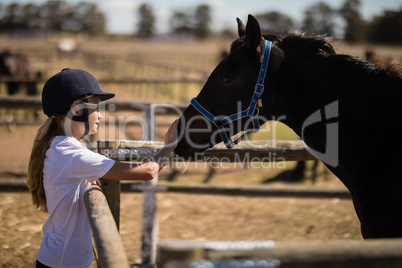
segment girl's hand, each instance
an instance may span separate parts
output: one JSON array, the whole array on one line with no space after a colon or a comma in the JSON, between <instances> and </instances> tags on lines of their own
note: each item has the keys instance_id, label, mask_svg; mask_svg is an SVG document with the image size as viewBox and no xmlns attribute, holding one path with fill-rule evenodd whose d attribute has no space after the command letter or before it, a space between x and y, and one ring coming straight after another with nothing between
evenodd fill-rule
<instances>
[{"instance_id":1,"label":"girl's hand","mask_svg":"<svg viewBox=\"0 0 402 268\"><path fill-rule=\"evenodd\" d=\"M168 146L173 148L173 149L177 147L178 141L178 133L177 128L179 121L179 119L176 119L171 125L165 135L165 146Z\"/></svg>"},{"instance_id":2,"label":"girl's hand","mask_svg":"<svg viewBox=\"0 0 402 268\"><path fill-rule=\"evenodd\" d=\"M101 185L101 183L99 179L95 181L91 184L93 185L96 185L100 187Z\"/></svg>"}]
</instances>

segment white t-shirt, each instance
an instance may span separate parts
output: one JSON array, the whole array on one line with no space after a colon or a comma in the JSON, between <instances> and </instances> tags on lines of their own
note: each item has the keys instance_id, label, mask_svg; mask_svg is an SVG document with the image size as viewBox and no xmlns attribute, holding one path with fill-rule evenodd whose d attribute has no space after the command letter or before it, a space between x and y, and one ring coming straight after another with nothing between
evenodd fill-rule
<instances>
[{"instance_id":1,"label":"white t-shirt","mask_svg":"<svg viewBox=\"0 0 402 268\"><path fill-rule=\"evenodd\" d=\"M84 147L81 142L72 137L60 136L56 136L52 142L50 147L47 151L44 163L43 180L46 197L49 216L42 229L44 236L37 258L39 262L51 267L87 267L93 260L93 256L91 230L83 198L85 192L93 182L106 174L114 165L115 161L93 152Z\"/></svg>"}]
</instances>

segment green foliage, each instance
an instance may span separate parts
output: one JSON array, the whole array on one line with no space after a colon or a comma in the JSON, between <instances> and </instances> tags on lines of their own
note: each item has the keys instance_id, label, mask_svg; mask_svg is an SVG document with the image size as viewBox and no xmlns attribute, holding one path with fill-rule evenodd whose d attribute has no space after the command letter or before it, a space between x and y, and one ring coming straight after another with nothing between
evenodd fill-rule
<instances>
[{"instance_id":1,"label":"green foliage","mask_svg":"<svg viewBox=\"0 0 402 268\"><path fill-rule=\"evenodd\" d=\"M360 8L360 0L345 0L345 1L339 12L345 21L346 25L345 27L344 40L351 43L355 43L359 42L366 41L367 24L361 17L359 10Z\"/></svg>"},{"instance_id":2,"label":"green foliage","mask_svg":"<svg viewBox=\"0 0 402 268\"><path fill-rule=\"evenodd\" d=\"M344 31L344 41L351 43L355 43L370 42L388 44L402 44L402 32L399 30L402 26L402 9L399 11L385 11L384 14L373 18L372 21L365 21L360 14L361 0L344 0L343 4L339 10L334 9L324 2L319 2L307 8L305 11L302 30L309 33L315 33L333 35L336 24L335 22L337 17L342 18L345 24Z\"/></svg>"},{"instance_id":3,"label":"green foliage","mask_svg":"<svg viewBox=\"0 0 402 268\"><path fill-rule=\"evenodd\" d=\"M210 29L209 25L211 21L210 9L208 5L201 5L196 8L195 15L194 32L197 37L202 39L208 37L210 34Z\"/></svg>"},{"instance_id":4,"label":"green foliage","mask_svg":"<svg viewBox=\"0 0 402 268\"><path fill-rule=\"evenodd\" d=\"M203 39L208 37L211 33L210 26L212 19L211 20L210 7L207 5L200 5L196 7L195 11L187 10L178 10L174 11L170 19L170 24L171 32L181 34L188 35L192 35L198 38Z\"/></svg>"},{"instance_id":5,"label":"green foliage","mask_svg":"<svg viewBox=\"0 0 402 268\"><path fill-rule=\"evenodd\" d=\"M151 37L154 33L154 29L155 17L152 10L151 6L150 6L146 4L142 4L138 10L139 20L138 25L138 29L137 33L139 37L147 38Z\"/></svg>"},{"instance_id":6,"label":"green foliage","mask_svg":"<svg viewBox=\"0 0 402 268\"><path fill-rule=\"evenodd\" d=\"M323 2L319 2L313 5L306 9L304 18L303 22L303 26L302 30L310 33L319 34L323 34L334 35L334 16L335 12L330 6Z\"/></svg>"},{"instance_id":7,"label":"green foliage","mask_svg":"<svg viewBox=\"0 0 402 268\"><path fill-rule=\"evenodd\" d=\"M369 26L368 40L375 43L380 43L398 45L402 44L402 9L398 11L387 11L381 16L375 17Z\"/></svg>"},{"instance_id":8,"label":"green foliage","mask_svg":"<svg viewBox=\"0 0 402 268\"><path fill-rule=\"evenodd\" d=\"M342 6L338 9L331 7L326 0L318 1L305 9L302 24L296 25L290 16L271 10L256 15L263 33L286 33L298 30L314 34L341 35L339 29L344 26L343 30L344 40L350 43L359 43L368 42L397 45L402 43L402 9L398 11L386 11L381 15L375 17L368 21L364 20L360 14L361 0L344 0ZM13 36L46 36L50 34L63 32L74 33L85 33L91 36L105 34L106 24L106 16L99 10L96 2L57 0L52 0L39 4L32 0L31 3L11 3L7 5L0 3L0 33L5 33ZM211 36L212 11L210 5L203 4L187 9L173 10L169 23L171 32L185 37L192 36L202 40ZM136 28L136 33L139 37L148 38L155 34L155 22L157 18L150 4L142 3L134 16L138 17ZM227 28L221 31L220 36L233 38L238 35L232 33L232 28Z\"/></svg>"},{"instance_id":9,"label":"green foliage","mask_svg":"<svg viewBox=\"0 0 402 268\"><path fill-rule=\"evenodd\" d=\"M32 3L24 4L12 3L7 6L0 5L0 32L15 35L45 35L49 33L56 32L86 33L92 36L97 35L101 35L105 33L106 20L104 14L98 10L97 3L80 2L74 5L69 2L68 1L49 1L39 5Z\"/></svg>"},{"instance_id":10,"label":"green foliage","mask_svg":"<svg viewBox=\"0 0 402 268\"><path fill-rule=\"evenodd\" d=\"M187 34L191 34L192 30L191 25L191 19L187 12L183 11L174 11L171 17L169 22L171 30L172 33Z\"/></svg>"},{"instance_id":11,"label":"green foliage","mask_svg":"<svg viewBox=\"0 0 402 268\"><path fill-rule=\"evenodd\" d=\"M281 13L276 11L266 13L262 14L256 16L256 18L259 22L262 32L267 33L285 33L290 32L292 27L293 27L293 22L291 18Z\"/></svg>"}]
</instances>

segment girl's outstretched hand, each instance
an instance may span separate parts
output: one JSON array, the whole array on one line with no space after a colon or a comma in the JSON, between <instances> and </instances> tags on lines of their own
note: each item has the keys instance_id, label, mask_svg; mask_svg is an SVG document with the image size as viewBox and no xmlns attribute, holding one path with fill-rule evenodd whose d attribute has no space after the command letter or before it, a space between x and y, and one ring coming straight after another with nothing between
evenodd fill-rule
<instances>
[{"instance_id":1,"label":"girl's outstretched hand","mask_svg":"<svg viewBox=\"0 0 402 268\"><path fill-rule=\"evenodd\" d=\"M173 148L173 149L177 147L178 141L178 133L177 128L179 121L179 119L176 119L171 125L165 135L165 146L168 146Z\"/></svg>"}]
</instances>

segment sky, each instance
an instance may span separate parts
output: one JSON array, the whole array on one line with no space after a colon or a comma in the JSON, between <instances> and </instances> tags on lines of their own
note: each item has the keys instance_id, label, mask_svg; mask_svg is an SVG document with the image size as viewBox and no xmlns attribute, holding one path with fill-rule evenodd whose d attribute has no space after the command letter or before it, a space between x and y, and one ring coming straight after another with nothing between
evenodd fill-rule
<instances>
[{"instance_id":1,"label":"sky","mask_svg":"<svg viewBox=\"0 0 402 268\"><path fill-rule=\"evenodd\" d=\"M248 14L259 14L272 11L278 11L291 17L297 24L302 21L304 11L310 6L319 2L321 0L214 0L84 0L87 2L92 2L97 3L100 10L106 15L107 21L107 32L113 34L130 34L135 32L136 26L137 9L143 3L149 4L152 8L156 16L156 29L158 33L166 33L169 29L169 18L174 10L194 10L195 7L202 4L206 4L211 7L212 23L213 30L219 30L226 28L237 30L236 18L238 17L246 23ZM384 10L398 10L402 9L402 0L360 0L361 4L361 14L365 19L369 19L376 15L381 15ZM34 2L38 4L43 4L47 0L2 0L2 5L7 5L12 2L25 3L30 2ZM333 8L339 8L344 2L344 0L322 0ZM66 2L77 3L82 0L65 0Z\"/></svg>"}]
</instances>

